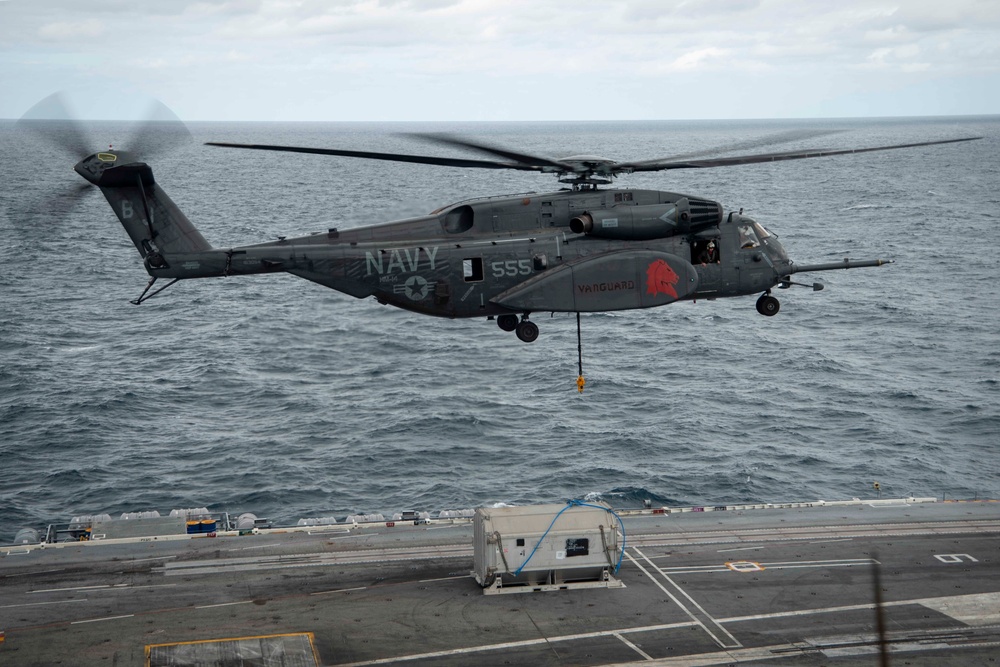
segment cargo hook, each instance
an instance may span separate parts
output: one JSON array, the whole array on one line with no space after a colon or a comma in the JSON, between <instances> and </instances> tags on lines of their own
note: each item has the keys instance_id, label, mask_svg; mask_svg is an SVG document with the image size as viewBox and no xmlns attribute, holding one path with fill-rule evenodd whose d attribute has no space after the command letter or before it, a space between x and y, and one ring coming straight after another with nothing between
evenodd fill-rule
<instances>
[{"instance_id":1,"label":"cargo hook","mask_svg":"<svg viewBox=\"0 0 1000 667\"><path fill-rule=\"evenodd\" d=\"M582 393L586 382L584 378L582 364L582 342L580 318L580 313L576 312L577 328L578 350L578 377L576 382L579 393Z\"/></svg>"}]
</instances>

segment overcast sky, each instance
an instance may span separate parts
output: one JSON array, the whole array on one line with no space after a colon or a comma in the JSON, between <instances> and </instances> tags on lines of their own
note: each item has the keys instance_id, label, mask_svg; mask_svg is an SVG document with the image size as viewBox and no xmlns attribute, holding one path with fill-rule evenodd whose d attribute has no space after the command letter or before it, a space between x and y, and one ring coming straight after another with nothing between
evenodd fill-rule
<instances>
[{"instance_id":1,"label":"overcast sky","mask_svg":"<svg viewBox=\"0 0 1000 667\"><path fill-rule=\"evenodd\" d=\"M73 95L84 118L134 118L138 107L121 101L148 95L160 99L184 120L579 120L878 116L1000 113L1000 0L228 0L0 0L0 118L17 118L42 98L61 89Z\"/></svg>"}]
</instances>

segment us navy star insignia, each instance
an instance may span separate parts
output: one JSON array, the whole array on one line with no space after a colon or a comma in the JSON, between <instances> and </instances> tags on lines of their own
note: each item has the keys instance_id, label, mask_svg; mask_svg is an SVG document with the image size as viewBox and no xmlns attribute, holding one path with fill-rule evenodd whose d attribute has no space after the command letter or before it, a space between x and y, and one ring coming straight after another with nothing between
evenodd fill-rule
<instances>
[{"instance_id":1,"label":"us navy star insignia","mask_svg":"<svg viewBox=\"0 0 1000 667\"><path fill-rule=\"evenodd\" d=\"M428 284L426 280L420 276L415 276L410 277L404 284L404 291L407 297L412 300L421 300L427 297L428 291Z\"/></svg>"}]
</instances>

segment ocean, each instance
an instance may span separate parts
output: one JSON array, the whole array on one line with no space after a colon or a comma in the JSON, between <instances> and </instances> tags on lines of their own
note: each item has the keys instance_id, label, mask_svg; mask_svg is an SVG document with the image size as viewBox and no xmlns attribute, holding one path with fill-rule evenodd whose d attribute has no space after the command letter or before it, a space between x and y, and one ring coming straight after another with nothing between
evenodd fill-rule
<instances>
[{"instance_id":1,"label":"ocean","mask_svg":"<svg viewBox=\"0 0 1000 667\"><path fill-rule=\"evenodd\" d=\"M953 499L1000 496L1000 116L878 119L516 123L189 123L194 141L150 161L158 182L212 244L222 247L409 217L470 197L557 189L553 176L212 148L206 140L482 157L420 142L407 133L448 132L527 153L555 156L596 154L618 159L648 159L737 144L789 130L839 132L769 150L860 147L980 135L981 141L800 161L622 176L615 186L669 190L718 201L765 224L798 263L877 258L896 260L891 266L798 276L826 283L825 291L778 290L782 311L771 319L756 314L753 297L678 303L657 309L582 316L585 393L576 392L576 321L572 314L535 314L542 336L526 345L488 321L433 319L346 296L288 275L184 281L138 307L130 305L148 281L139 257L101 194L93 188L74 209L66 205L83 182L72 170L75 160L28 137L10 120L0 126L0 544L21 528L64 522L77 515L195 507L267 517L280 525L305 517L602 499L617 507L847 499L876 497L925 496ZM109 144L129 148L127 123L88 123L94 152Z\"/></svg>"}]
</instances>

